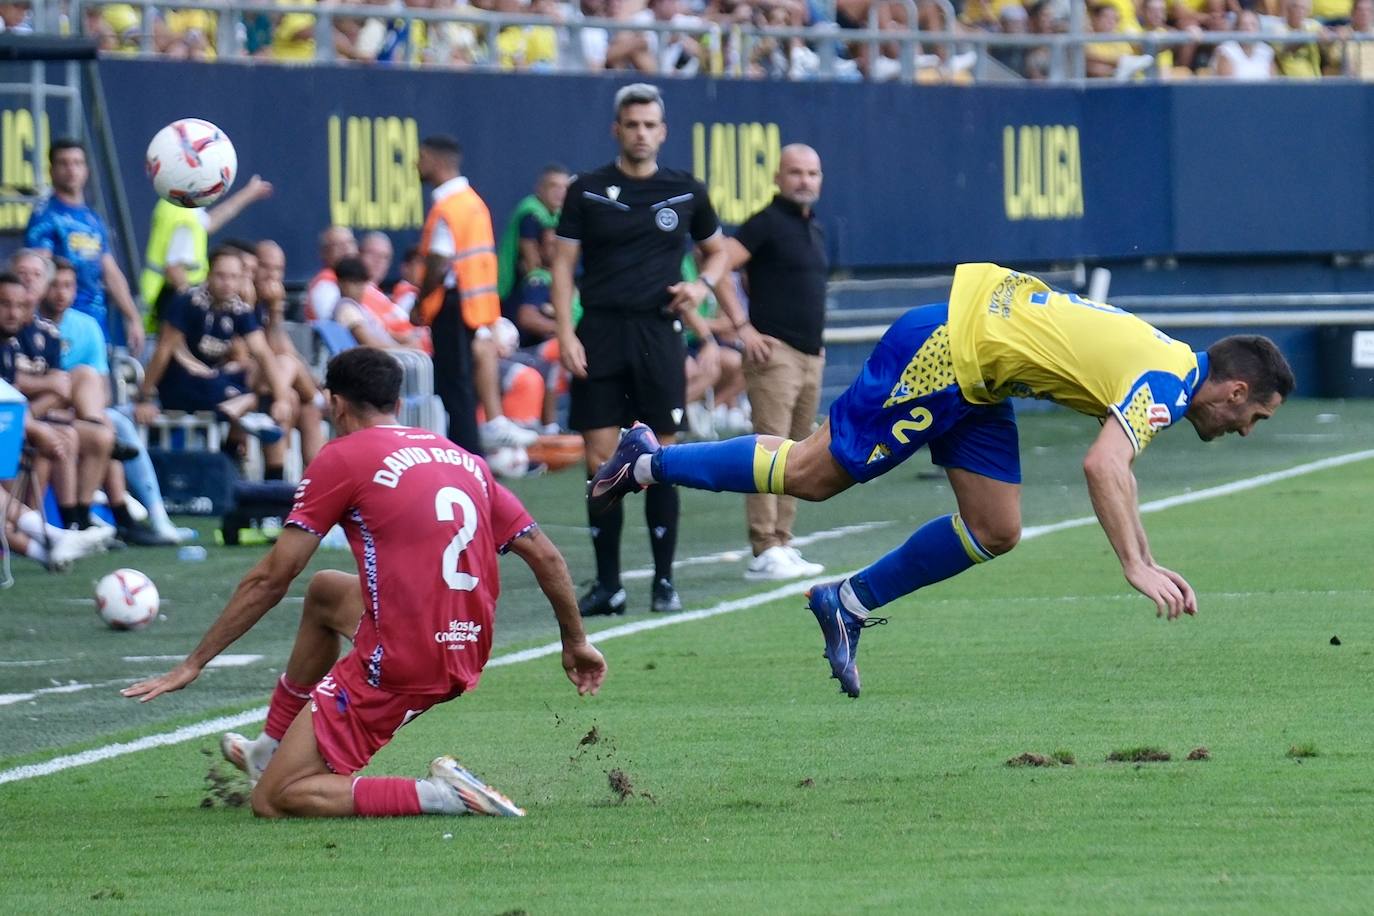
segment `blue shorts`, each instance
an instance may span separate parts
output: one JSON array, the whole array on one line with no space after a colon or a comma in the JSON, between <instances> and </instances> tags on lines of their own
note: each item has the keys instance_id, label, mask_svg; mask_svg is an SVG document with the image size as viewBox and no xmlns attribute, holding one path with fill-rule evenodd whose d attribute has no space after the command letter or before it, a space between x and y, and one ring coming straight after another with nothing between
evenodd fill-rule
<instances>
[{"instance_id":1,"label":"blue shorts","mask_svg":"<svg viewBox=\"0 0 1374 916\"><path fill-rule=\"evenodd\" d=\"M857 482L867 482L891 470L922 447L928 445L935 465L948 468L958 468L1003 482L1021 483L1017 429L1010 402L976 406L964 399L954 378L947 331L948 305L943 303L911 309L887 330L867 360L859 376L832 405L829 412L832 455Z\"/></svg>"},{"instance_id":2,"label":"blue shorts","mask_svg":"<svg viewBox=\"0 0 1374 916\"><path fill-rule=\"evenodd\" d=\"M248 391L244 371L220 372L208 378L190 374L179 365L172 361L158 387L159 397L162 409L188 412L215 411L222 403Z\"/></svg>"}]
</instances>

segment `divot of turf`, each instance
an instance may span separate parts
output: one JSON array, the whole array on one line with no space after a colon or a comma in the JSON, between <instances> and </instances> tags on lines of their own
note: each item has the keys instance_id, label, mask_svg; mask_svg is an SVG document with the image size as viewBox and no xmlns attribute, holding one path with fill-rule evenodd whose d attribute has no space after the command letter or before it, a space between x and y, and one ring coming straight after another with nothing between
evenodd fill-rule
<instances>
[{"instance_id":1,"label":"divot of turf","mask_svg":"<svg viewBox=\"0 0 1374 916\"><path fill-rule=\"evenodd\" d=\"M1289 758L1298 759L1314 758L1321 755L1313 741L1291 745L1286 754Z\"/></svg>"},{"instance_id":2,"label":"divot of turf","mask_svg":"<svg viewBox=\"0 0 1374 916\"><path fill-rule=\"evenodd\" d=\"M1189 761L1203 761L1210 760L1211 756L1209 748L1205 746L1197 746L1190 751L1185 758Z\"/></svg>"},{"instance_id":3,"label":"divot of turf","mask_svg":"<svg viewBox=\"0 0 1374 916\"><path fill-rule=\"evenodd\" d=\"M808 777L801 780L797 785L798 788L814 788L816 784L814 778Z\"/></svg>"},{"instance_id":4,"label":"divot of turf","mask_svg":"<svg viewBox=\"0 0 1374 916\"><path fill-rule=\"evenodd\" d=\"M1071 766L1076 765L1076 758L1072 751L1065 749L1058 749L1051 756L1062 765Z\"/></svg>"},{"instance_id":5,"label":"divot of turf","mask_svg":"<svg viewBox=\"0 0 1374 916\"><path fill-rule=\"evenodd\" d=\"M1135 763L1158 762L1166 762L1172 760L1170 752L1154 746L1135 746L1112 751L1106 758L1108 762L1128 762Z\"/></svg>"},{"instance_id":6,"label":"divot of turf","mask_svg":"<svg viewBox=\"0 0 1374 916\"><path fill-rule=\"evenodd\" d=\"M1006 762L1007 767L1052 767L1060 764L1056 758L1028 752L1009 758Z\"/></svg>"}]
</instances>

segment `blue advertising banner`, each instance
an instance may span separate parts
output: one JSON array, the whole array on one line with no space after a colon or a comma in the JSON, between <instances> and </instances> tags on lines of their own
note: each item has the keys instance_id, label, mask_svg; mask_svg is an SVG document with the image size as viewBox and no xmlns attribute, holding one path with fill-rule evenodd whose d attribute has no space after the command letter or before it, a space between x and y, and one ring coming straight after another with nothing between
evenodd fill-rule
<instances>
[{"instance_id":1,"label":"blue advertising banner","mask_svg":"<svg viewBox=\"0 0 1374 916\"><path fill-rule=\"evenodd\" d=\"M780 147L802 141L819 149L826 170L822 204L837 267L909 269L968 260L1037 261L1184 254L1374 250L1369 194L1374 86L1266 86L955 87L692 80L662 82L670 131L662 163L692 170L705 182L726 226L735 226L769 201ZM123 176L140 235L155 199L142 173L143 152L154 131L177 117L207 117L228 132L240 152L240 182L256 172L274 183L277 193L232 224L226 235L277 239L287 249L289 277L300 281L318 269L314 238L329 223L390 233L400 250L416 240L427 203L413 167L421 137L450 133L464 145L464 171L489 203L498 226L549 160L584 169L609 161L616 152L609 132L613 94L630 79L208 64L108 59L100 63ZM1327 130L1313 133L1316 105Z\"/></svg>"}]
</instances>

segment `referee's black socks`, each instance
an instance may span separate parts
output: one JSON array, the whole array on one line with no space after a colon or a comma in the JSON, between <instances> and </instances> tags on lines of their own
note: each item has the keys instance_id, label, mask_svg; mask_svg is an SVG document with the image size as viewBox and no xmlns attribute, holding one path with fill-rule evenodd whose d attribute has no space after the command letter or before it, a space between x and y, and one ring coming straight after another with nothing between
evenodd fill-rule
<instances>
[{"instance_id":1,"label":"referee's black socks","mask_svg":"<svg viewBox=\"0 0 1374 916\"><path fill-rule=\"evenodd\" d=\"M588 520L595 556L597 582L607 588L614 589L620 586L620 546L623 523L623 505L618 502L609 510L600 514L588 513Z\"/></svg>"},{"instance_id":2,"label":"referee's black socks","mask_svg":"<svg viewBox=\"0 0 1374 916\"><path fill-rule=\"evenodd\" d=\"M680 512L680 502L678 490L673 486L660 484L647 487L645 491L645 516L649 531L651 548L655 569L654 578L672 580Z\"/></svg>"}]
</instances>

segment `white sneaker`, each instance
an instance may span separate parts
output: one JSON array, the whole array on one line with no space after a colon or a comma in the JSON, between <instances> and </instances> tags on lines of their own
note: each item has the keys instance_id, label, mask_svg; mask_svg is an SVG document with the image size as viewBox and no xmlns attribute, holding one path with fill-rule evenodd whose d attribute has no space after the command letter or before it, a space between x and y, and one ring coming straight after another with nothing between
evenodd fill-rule
<instances>
[{"instance_id":1,"label":"white sneaker","mask_svg":"<svg viewBox=\"0 0 1374 916\"><path fill-rule=\"evenodd\" d=\"M783 546L772 546L751 560L744 574L745 579L751 581L773 581L797 578L805 574L795 565Z\"/></svg>"},{"instance_id":2,"label":"white sneaker","mask_svg":"<svg viewBox=\"0 0 1374 916\"><path fill-rule=\"evenodd\" d=\"M113 528L94 525L88 529L64 531L60 537L55 537L49 551L48 567L56 571L66 571L76 560L104 552L115 533Z\"/></svg>"},{"instance_id":3,"label":"white sneaker","mask_svg":"<svg viewBox=\"0 0 1374 916\"><path fill-rule=\"evenodd\" d=\"M268 746L264 749L259 747L259 742L237 733L228 732L221 735L220 743L221 753L225 760L247 775L251 786L256 786L278 745L276 741L262 742Z\"/></svg>"},{"instance_id":4,"label":"white sneaker","mask_svg":"<svg viewBox=\"0 0 1374 916\"><path fill-rule=\"evenodd\" d=\"M495 816L524 817L526 812L501 793L486 784L459 764L452 756L444 755L434 759L430 766L430 778L443 783L454 789L468 813Z\"/></svg>"},{"instance_id":5,"label":"white sneaker","mask_svg":"<svg viewBox=\"0 0 1374 916\"><path fill-rule=\"evenodd\" d=\"M491 450L504 446L523 448L530 446L539 438L539 432L521 427L502 414L483 423L480 428L480 436L484 449Z\"/></svg>"},{"instance_id":6,"label":"white sneaker","mask_svg":"<svg viewBox=\"0 0 1374 916\"><path fill-rule=\"evenodd\" d=\"M686 406L686 418L688 430L695 439L708 441L718 438L716 427L712 413L702 402L696 401Z\"/></svg>"},{"instance_id":7,"label":"white sneaker","mask_svg":"<svg viewBox=\"0 0 1374 916\"><path fill-rule=\"evenodd\" d=\"M820 575L826 569L823 565L806 560L794 547L787 545L781 548L798 571L798 575L804 577L811 577Z\"/></svg>"},{"instance_id":8,"label":"white sneaker","mask_svg":"<svg viewBox=\"0 0 1374 916\"><path fill-rule=\"evenodd\" d=\"M263 445L270 445L280 440L284 435L284 431L269 415L258 412L250 412L241 417L238 421L238 425L248 434L258 438Z\"/></svg>"}]
</instances>

